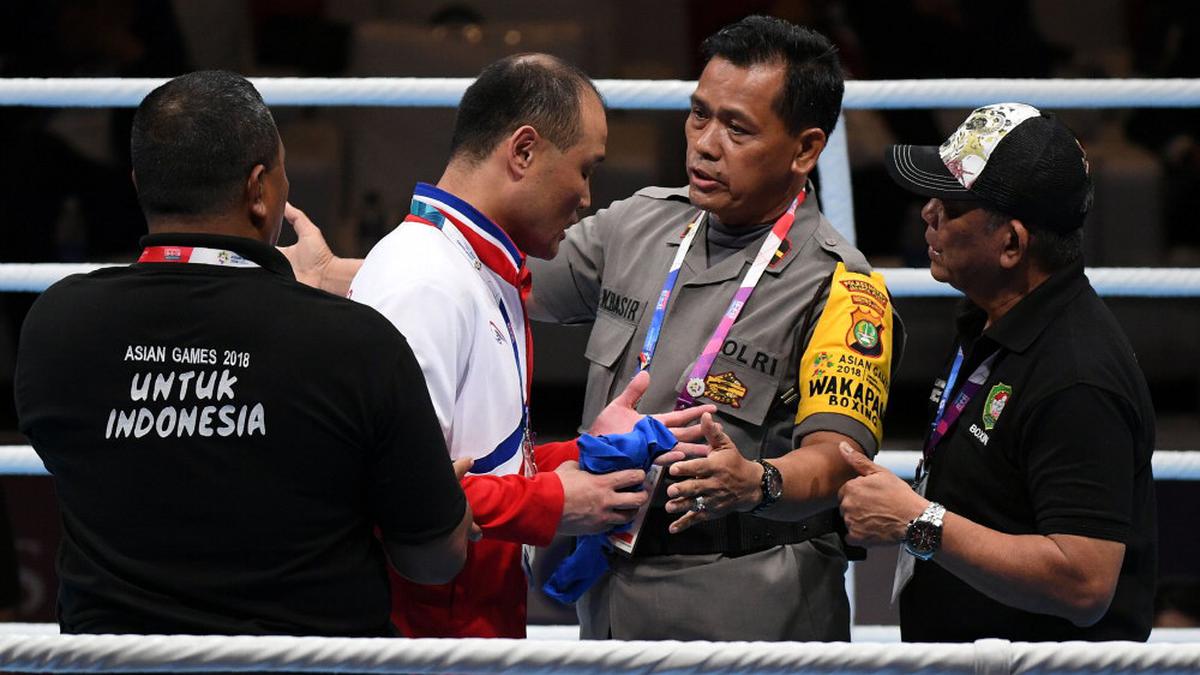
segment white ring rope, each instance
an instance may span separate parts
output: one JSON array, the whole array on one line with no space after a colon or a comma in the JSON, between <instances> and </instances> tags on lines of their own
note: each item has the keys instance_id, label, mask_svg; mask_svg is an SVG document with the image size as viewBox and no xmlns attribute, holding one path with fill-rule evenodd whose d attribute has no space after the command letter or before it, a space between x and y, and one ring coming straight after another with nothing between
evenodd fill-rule
<instances>
[{"instance_id":1,"label":"white ring rope","mask_svg":"<svg viewBox=\"0 0 1200 675\"><path fill-rule=\"evenodd\" d=\"M1200 668L1200 643L1014 643L996 638L963 644L643 642L601 641L570 642L502 639L376 639L252 636L33 635L0 637L0 669L11 672L137 672L259 671L391 673L676 673L910 673L1026 673L1056 671L1085 672L1188 672Z\"/></svg>"},{"instance_id":2,"label":"white ring rope","mask_svg":"<svg viewBox=\"0 0 1200 675\"><path fill-rule=\"evenodd\" d=\"M1200 268L1118 268L1096 267L1087 269L1086 273L1099 294L1108 297L1200 297ZM60 279L71 274L87 273L113 264L83 263L0 263L0 292L41 292ZM950 286L931 279L928 268L879 268L893 297L955 297L960 293Z\"/></svg>"},{"instance_id":3,"label":"white ring rope","mask_svg":"<svg viewBox=\"0 0 1200 675\"><path fill-rule=\"evenodd\" d=\"M967 108L1011 99L1051 108L1173 107L1200 107L1200 79L927 79L848 81L842 107L847 109ZM455 107L472 78L260 78L250 78L270 105ZM0 105L59 107L134 107L152 89L167 80L160 78L0 78ZM602 79L595 81L610 108L671 110L686 109L695 81Z\"/></svg>"},{"instance_id":4,"label":"white ring rope","mask_svg":"<svg viewBox=\"0 0 1200 675\"><path fill-rule=\"evenodd\" d=\"M1188 451L1159 449L1154 452L1152 459L1154 477L1158 480L1200 480L1200 451ZM30 445L0 445L0 475L48 475L44 465ZM921 453L917 451L904 451L884 450L876 454L875 462L908 480L912 478Z\"/></svg>"},{"instance_id":5,"label":"white ring rope","mask_svg":"<svg viewBox=\"0 0 1200 675\"><path fill-rule=\"evenodd\" d=\"M896 625L851 625L851 641L857 643L901 643L900 627ZM528 639L536 641L579 641L580 629L578 625L548 625L532 624L527 627ZM1150 643L1200 643L1200 628L1153 628L1148 639ZM0 622L0 636L17 635L60 635L60 628L57 623L34 623Z\"/></svg>"},{"instance_id":6,"label":"white ring rope","mask_svg":"<svg viewBox=\"0 0 1200 675\"><path fill-rule=\"evenodd\" d=\"M82 274L113 265L93 263L0 263L0 291L9 292L41 292L62 278L74 274Z\"/></svg>"}]
</instances>

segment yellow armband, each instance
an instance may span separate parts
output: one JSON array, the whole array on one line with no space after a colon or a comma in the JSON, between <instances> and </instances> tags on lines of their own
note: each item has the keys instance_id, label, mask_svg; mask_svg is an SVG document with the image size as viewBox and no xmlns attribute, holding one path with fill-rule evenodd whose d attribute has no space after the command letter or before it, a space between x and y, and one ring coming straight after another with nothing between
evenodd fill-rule
<instances>
[{"instance_id":1,"label":"yellow armband","mask_svg":"<svg viewBox=\"0 0 1200 675\"><path fill-rule=\"evenodd\" d=\"M882 420L886 406L891 374L893 318L888 294L881 273L875 272L869 276L847 271L844 264L839 262L834 272L827 301L800 362L799 387L801 396L796 419L797 424L815 413L832 413L847 416L865 425L879 442L882 437Z\"/></svg>"}]
</instances>

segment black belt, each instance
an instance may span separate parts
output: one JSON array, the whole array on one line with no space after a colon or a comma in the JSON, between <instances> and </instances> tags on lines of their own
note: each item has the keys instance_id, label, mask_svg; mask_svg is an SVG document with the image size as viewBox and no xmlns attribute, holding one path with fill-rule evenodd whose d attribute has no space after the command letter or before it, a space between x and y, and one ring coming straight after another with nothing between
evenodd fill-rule
<instances>
[{"instance_id":1,"label":"black belt","mask_svg":"<svg viewBox=\"0 0 1200 675\"><path fill-rule=\"evenodd\" d=\"M844 531L844 525L836 510L825 511L802 521L793 522L775 521L739 513L730 514L722 518L701 523L677 534L669 534L667 527L683 514L669 514L661 507L652 507L647 513L634 552L634 557L720 553L732 556L742 555L786 544L799 543L831 532Z\"/></svg>"}]
</instances>

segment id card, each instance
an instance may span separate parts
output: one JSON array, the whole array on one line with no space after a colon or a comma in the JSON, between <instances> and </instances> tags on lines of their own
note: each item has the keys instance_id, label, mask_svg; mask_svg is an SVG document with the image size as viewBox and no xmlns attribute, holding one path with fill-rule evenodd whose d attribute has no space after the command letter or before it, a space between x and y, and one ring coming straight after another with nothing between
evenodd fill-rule
<instances>
[{"instance_id":1,"label":"id card","mask_svg":"<svg viewBox=\"0 0 1200 675\"><path fill-rule=\"evenodd\" d=\"M635 549L639 534L652 500L648 499L639 509L634 519L625 531L609 533L608 538L614 549L628 556L632 556ZM663 468L657 465L652 465L646 472L642 488L650 495L654 495L662 476Z\"/></svg>"},{"instance_id":2,"label":"id card","mask_svg":"<svg viewBox=\"0 0 1200 675\"><path fill-rule=\"evenodd\" d=\"M898 553L898 558L896 567L891 601L894 605L898 600L904 588L914 575L916 558L905 551L902 543ZM917 470L920 475L919 481L913 486L915 491L922 496L926 494L929 472Z\"/></svg>"}]
</instances>

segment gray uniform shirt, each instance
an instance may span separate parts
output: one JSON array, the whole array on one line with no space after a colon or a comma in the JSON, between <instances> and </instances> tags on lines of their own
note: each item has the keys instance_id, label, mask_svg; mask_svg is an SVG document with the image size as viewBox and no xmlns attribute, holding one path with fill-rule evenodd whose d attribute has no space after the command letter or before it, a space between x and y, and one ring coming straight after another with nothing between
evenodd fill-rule
<instances>
[{"instance_id":1,"label":"gray uniform shirt","mask_svg":"<svg viewBox=\"0 0 1200 675\"><path fill-rule=\"evenodd\" d=\"M703 555L614 558L612 572L580 603L584 636L630 639L848 639L848 610L841 577L847 563L834 534L741 556ZM594 323L586 348L589 369L582 425L585 429L639 370L639 356L666 274L688 224L701 212L689 202L686 189L646 188L570 228L554 261L530 260L534 283L528 310L535 320L563 323ZM796 425L797 401L786 395L797 387L799 359L828 293L820 290L840 260L853 272L870 272L866 259L842 238L820 214L815 198L808 198L798 209L783 252L766 270L723 345L709 374L725 376L719 399L700 399L717 405L719 419L741 452L750 459L779 457L795 448L803 436L814 431L836 431L854 439L871 454L877 449L870 429L848 416L826 413L811 415ZM667 309L658 346L650 366L651 385L638 408L645 413L670 411L692 368L761 246L765 233L740 251L708 266L702 231L686 256ZM730 607L717 622L698 621L715 607ZM811 321L804 320L814 302Z\"/></svg>"}]
</instances>

